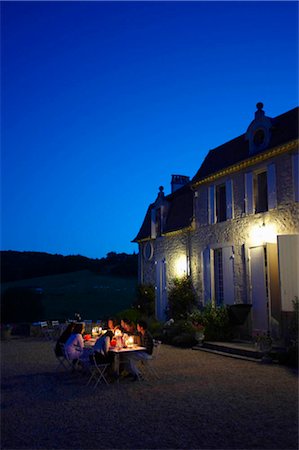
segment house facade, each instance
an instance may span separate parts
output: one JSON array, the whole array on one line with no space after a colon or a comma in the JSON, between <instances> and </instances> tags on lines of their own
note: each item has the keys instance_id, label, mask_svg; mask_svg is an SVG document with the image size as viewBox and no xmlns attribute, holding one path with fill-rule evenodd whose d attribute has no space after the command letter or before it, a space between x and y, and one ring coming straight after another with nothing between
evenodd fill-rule
<instances>
[{"instance_id":1,"label":"house facade","mask_svg":"<svg viewBox=\"0 0 299 450\"><path fill-rule=\"evenodd\" d=\"M267 117L259 102L254 117L244 134L210 151L193 179L178 175L172 176L172 193L166 196L161 186L155 202L150 205L138 234L134 240L139 245L139 282L143 284L154 284L156 291L156 317L164 321L167 304L167 294L173 278L184 275L190 275L200 306L211 302L215 305L251 304L251 312L244 331L249 336L256 332L270 332L274 339L279 339L286 333L289 319L293 311L293 300L299 296L299 250L298 107L274 118Z\"/></svg>"}]
</instances>

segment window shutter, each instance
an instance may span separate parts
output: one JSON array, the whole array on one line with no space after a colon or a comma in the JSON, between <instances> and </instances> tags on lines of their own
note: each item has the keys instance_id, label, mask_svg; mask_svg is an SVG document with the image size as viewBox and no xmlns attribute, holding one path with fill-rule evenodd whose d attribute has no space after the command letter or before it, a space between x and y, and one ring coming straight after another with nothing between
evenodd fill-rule
<instances>
[{"instance_id":1,"label":"window shutter","mask_svg":"<svg viewBox=\"0 0 299 450\"><path fill-rule=\"evenodd\" d=\"M226 218L228 219L232 219L233 217L233 182L232 180L228 180L227 182L226 180Z\"/></svg>"},{"instance_id":2,"label":"window shutter","mask_svg":"<svg viewBox=\"0 0 299 450\"><path fill-rule=\"evenodd\" d=\"M297 203L299 200L299 173L298 175L299 169L299 162L298 153L294 153L296 154L293 154L293 174L294 192L294 198Z\"/></svg>"},{"instance_id":3,"label":"window shutter","mask_svg":"<svg viewBox=\"0 0 299 450\"><path fill-rule=\"evenodd\" d=\"M245 213L247 214L251 214L254 212L253 205L253 173L251 172L247 172L249 173L245 173Z\"/></svg>"},{"instance_id":4,"label":"window shutter","mask_svg":"<svg viewBox=\"0 0 299 450\"><path fill-rule=\"evenodd\" d=\"M268 209L273 209L277 207L276 185L276 176L275 165L276 164L272 163L268 165L267 170L267 178L268 198Z\"/></svg>"},{"instance_id":5,"label":"window shutter","mask_svg":"<svg viewBox=\"0 0 299 450\"><path fill-rule=\"evenodd\" d=\"M209 224L214 224L215 222L215 186L213 185L208 187L208 218Z\"/></svg>"},{"instance_id":6,"label":"window shutter","mask_svg":"<svg viewBox=\"0 0 299 450\"><path fill-rule=\"evenodd\" d=\"M233 247L224 247L222 249L223 281L224 304L234 304L234 258Z\"/></svg>"},{"instance_id":7,"label":"window shutter","mask_svg":"<svg viewBox=\"0 0 299 450\"><path fill-rule=\"evenodd\" d=\"M203 272L204 292L204 303L206 304L212 300L211 297L211 267L210 254L210 250L211 249L207 248L203 251Z\"/></svg>"},{"instance_id":8,"label":"window shutter","mask_svg":"<svg viewBox=\"0 0 299 450\"><path fill-rule=\"evenodd\" d=\"M151 238L155 239L156 237L156 211L157 210L153 209L151 211Z\"/></svg>"}]
</instances>

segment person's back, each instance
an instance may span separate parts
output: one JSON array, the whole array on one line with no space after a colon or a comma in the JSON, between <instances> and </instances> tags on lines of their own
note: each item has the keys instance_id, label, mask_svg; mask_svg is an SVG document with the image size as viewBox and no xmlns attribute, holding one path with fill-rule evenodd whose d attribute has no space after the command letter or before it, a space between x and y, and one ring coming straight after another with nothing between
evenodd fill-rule
<instances>
[{"instance_id":1,"label":"person's back","mask_svg":"<svg viewBox=\"0 0 299 450\"><path fill-rule=\"evenodd\" d=\"M83 351L84 345L82 334L84 331L84 325L82 324L76 324L74 328L73 332L66 342L65 345L65 350L67 353L70 359L79 359Z\"/></svg>"},{"instance_id":2,"label":"person's back","mask_svg":"<svg viewBox=\"0 0 299 450\"><path fill-rule=\"evenodd\" d=\"M61 349L61 344L65 344L71 335L74 329L75 324L74 323L70 323L62 333L58 339L56 343L54 351L55 351L56 356L63 356L62 347Z\"/></svg>"},{"instance_id":3,"label":"person's back","mask_svg":"<svg viewBox=\"0 0 299 450\"><path fill-rule=\"evenodd\" d=\"M144 331L144 334L140 333L140 338L141 342L140 344L141 346L146 348L146 353L147 353L152 356L154 344L153 342L153 338L150 332L146 329Z\"/></svg>"},{"instance_id":4,"label":"person's back","mask_svg":"<svg viewBox=\"0 0 299 450\"><path fill-rule=\"evenodd\" d=\"M95 357L97 363L110 363L111 361L111 357L108 353L109 351L110 341L110 337L105 334L105 335L100 337L96 342L93 348L94 353Z\"/></svg>"}]
</instances>

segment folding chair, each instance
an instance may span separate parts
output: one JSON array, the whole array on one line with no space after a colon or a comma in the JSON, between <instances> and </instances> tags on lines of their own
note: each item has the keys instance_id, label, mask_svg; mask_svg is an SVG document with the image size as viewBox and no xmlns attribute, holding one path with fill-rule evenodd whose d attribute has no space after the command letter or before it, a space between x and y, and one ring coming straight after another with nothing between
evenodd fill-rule
<instances>
[{"instance_id":1,"label":"folding chair","mask_svg":"<svg viewBox=\"0 0 299 450\"><path fill-rule=\"evenodd\" d=\"M93 379L95 380L94 390L98 385L102 380L106 385L110 385L109 384L106 378L106 371L110 364L108 363L104 363L98 364L95 357L95 353L93 353L92 356L92 360L91 364L89 368L91 374L89 379L87 383L88 386Z\"/></svg>"},{"instance_id":2,"label":"folding chair","mask_svg":"<svg viewBox=\"0 0 299 450\"><path fill-rule=\"evenodd\" d=\"M73 371L72 372L76 371L77 368L78 370L79 360L80 359L74 360L72 360L69 356L68 352L66 351L65 344L60 344L65 361L67 365L67 368L69 368Z\"/></svg>"},{"instance_id":3,"label":"folding chair","mask_svg":"<svg viewBox=\"0 0 299 450\"><path fill-rule=\"evenodd\" d=\"M41 321L43 322L40 322L42 336L47 340L51 341L52 339L53 332L54 330L49 328L48 323L45 321Z\"/></svg>"},{"instance_id":4,"label":"folding chair","mask_svg":"<svg viewBox=\"0 0 299 450\"><path fill-rule=\"evenodd\" d=\"M51 323L51 330L54 330L51 332L52 336L52 340L56 340L59 337L61 328L58 320L53 320Z\"/></svg>"},{"instance_id":5,"label":"folding chair","mask_svg":"<svg viewBox=\"0 0 299 450\"><path fill-rule=\"evenodd\" d=\"M150 358L145 360L142 360L142 369L149 374L154 376L155 378L160 379L160 377L155 367L155 363L160 353L160 350L162 342L158 340L154 340L153 343L154 343L153 352Z\"/></svg>"},{"instance_id":6,"label":"folding chair","mask_svg":"<svg viewBox=\"0 0 299 450\"><path fill-rule=\"evenodd\" d=\"M55 347L54 346L54 351L58 364L56 368L56 370L60 369L60 367L62 367L66 370L70 369L70 363L69 359L66 358L65 353L64 344L59 344L62 353L61 355L57 355L55 351Z\"/></svg>"}]
</instances>

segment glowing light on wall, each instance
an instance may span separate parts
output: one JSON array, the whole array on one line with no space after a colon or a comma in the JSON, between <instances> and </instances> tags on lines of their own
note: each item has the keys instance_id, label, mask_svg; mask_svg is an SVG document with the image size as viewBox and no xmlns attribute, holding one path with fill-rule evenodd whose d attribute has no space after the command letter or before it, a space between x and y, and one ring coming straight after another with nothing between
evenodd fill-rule
<instances>
[{"instance_id":1,"label":"glowing light on wall","mask_svg":"<svg viewBox=\"0 0 299 450\"><path fill-rule=\"evenodd\" d=\"M265 243L276 243L277 241L277 230L275 224L271 223L265 224L265 222L261 223L263 224L257 225L253 225L250 230L249 237L250 235L250 244L255 246L264 244Z\"/></svg>"},{"instance_id":2,"label":"glowing light on wall","mask_svg":"<svg viewBox=\"0 0 299 450\"><path fill-rule=\"evenodd\" d=\"M175 276L180 277L182 277L187 274L187 259L186 255L181 255L179 256L178 256L175 262Z\"/></svg>"}]
</instances>

